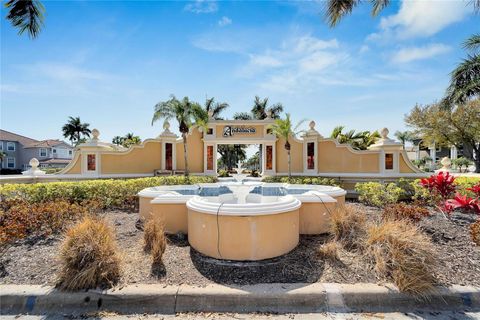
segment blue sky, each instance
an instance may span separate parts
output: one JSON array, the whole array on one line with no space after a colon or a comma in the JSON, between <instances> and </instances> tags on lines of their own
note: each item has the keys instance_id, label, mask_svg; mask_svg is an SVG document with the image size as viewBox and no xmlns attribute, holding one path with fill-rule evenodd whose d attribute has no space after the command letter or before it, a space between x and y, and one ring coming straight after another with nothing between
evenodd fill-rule
<instances>
[{"instance_id":1,"label":"blue sky","mask_svg":"<svg viewBox=\"0 0 480 320\"><path fill-rule=\"evenodd\" d=\"M268 97L272 103L282 102L295 120L312 119L317 122L317 130L327 136L336 124L359 130L372 130L387 126L391 132L405 128L402 117L417 103L429 103L441 98L449 80L449 73L465 55L460 43L472 33L480 31L479 16L474 16L472 7L459 1L395 2L377 18L371 18L368 0L333 29L328 28L320 13L322 6L319 2L212 2L67 1L44 1L47 12L44 28L37 39L31 40L26 36L19 36L4 18L6 13L2 5L1 38L1 128L38 139L62 138L61 128L69 116L77 116L101 132L101 139L109 140L114 136L133 132L143 139L157 136L161 131L161 123L150 125L154 105L174 94L178 97L186 96L203 103L206 96L230 103L230 107L224 116L230 116L237 112L250 110L254 96Z\"/></svg>"}]
</instances>

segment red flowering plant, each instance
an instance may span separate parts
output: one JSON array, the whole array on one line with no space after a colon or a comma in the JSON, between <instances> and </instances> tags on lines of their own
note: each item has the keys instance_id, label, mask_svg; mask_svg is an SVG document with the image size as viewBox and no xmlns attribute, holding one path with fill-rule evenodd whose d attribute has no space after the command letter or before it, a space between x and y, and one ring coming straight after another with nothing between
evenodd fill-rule
<instances>
[{"instance_id":1,"label":"red flowering plant","mask_svg":"<svg viewBox=\"0 0 480 320\"><path fill-rule=\"evenodd\" d=\"M447 213L451 213L452 211L457 209L468 212L472 212L478 214L480 214L480 203L478 198L471 198L467 196L468 195L463 196L457 193L455 197L455 198L447 200L446 201L444 207L447 212Z\"/></svg>"},{"instance_id":2,"label":"red flowering plant","mask_svg":"<svg viewBox=\"0 0 480 320\"><path fill-rule=\"evenodd\" d=\"M439 172L438 174L430 176L429 178L424 178L420 180L420 183L423 187L428 189L432 193L439 195L442 199L444 201L450 197L455 192L456 188L454 183L455 177L451 175L447 172Z\"/></svg>"},{"instance_id":3,"label":"red flowering plant","mask_svg":"<svg viewBox=\"0 0 480 320\"><path fill-rule=\"evenodd\" d=\"M480 182L475 185L471 187L466 189L467 190L473 192L477 197L478 199L480 196Z\"/></svg>"}]
</instances>

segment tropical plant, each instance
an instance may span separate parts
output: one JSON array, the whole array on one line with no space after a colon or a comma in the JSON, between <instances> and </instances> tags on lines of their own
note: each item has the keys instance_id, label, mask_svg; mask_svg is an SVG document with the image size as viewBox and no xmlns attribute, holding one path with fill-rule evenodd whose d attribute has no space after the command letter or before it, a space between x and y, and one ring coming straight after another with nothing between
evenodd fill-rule
<instances>
[{"instance_id":1,"label":"tropical plant","mask_svg":"<svg viewBox=\"0 0 480 320\"><path fill-rule=\"evenodd\" d=\"M284 139L285 142L284 147L287 152L288 162L288 178L291 179L291 146L289 140L291 138L303 131L304 130L299 131L299 127L307 120L302 120L298 122L294 127L291 121L290 115L291 114L287 113L285 119L276 119L274 123L269 126L273 134L280 138Z\"/></svg>"},{"instance_id":2,"label":"tropical plant","mask_svg":"<svg viewBox=\"0 0 480 320\"><path fill-rule=\"evenodd\" d=\"M189 176L188 161L188 155L187 136L191 127L196 124L196 120L205 121L205 113L201 106L197 102L190 101L188 97L184 97L182 100L178 100L173 94L169 100L157 103L154 108L154 113L152 119L152 125L157 121L161 119L169 120L175 118L178 123L180 132L183 140L185 169L185 176Z\"/></svg>"},{"instance_id":3,"label":"tropical plant","mask_svg":"<svg viewBox=\"0 0 480 320\"><path fill-rule=\"evenodd\" d=\"M463 196L457 193L453 199L450 199L446 200L445 204L445 208L447 213L451 213L453 211L458 209L459 210L467 212L472 212L478 214L480 214L480 203L478 198L471 198L465 195Z\"/></svg>"},{"instance_id":4,"label":"tropical plant","mask_svg":"<svg viewBox=\"0 0 480 320\"><path fill-rule=\"evenodd\" d=\"M225 102L216 102L214 97L210 98L207 98L205 104L205 110L209 115L211 112L211 118L217 120L221 120L223 119L219 116L223 111L229 107L229 104Z\"/></svg>"},{"instance_id":5,"label":"tropical plant","mask_svg":"<svg viewBox=\"0 0 480 320\"><path fill-rule=\"evenodd\" d=\"M27 31L30 38L36 38L38 35L43 25L45 8L41 2L37 0L9 0L4 4L5 8L10 9L5 19L9 20L13 27L17 28L20 35Z\"/></svg>"},{"instance_id":6,"label":"tropical plant","mask_svg":"<svg viewBox=\"0 0 480 320\"><path fill-rule=\"evenodd\" d=\"M82 123L79 116L75 118L70 116L68 121L62 128L63 133L64 137L70 140L73 145L78 145L81 141L82 137L90 137L91 131L88 127L89 127L89 123Z\"/></svg>"},{"instance_id":7,"label":"tropical plant","mask_svg":"<svg viewBox=\"0 0 480 320\"><path fill-rule=\"evenodd\" d=\"M452 106L458 104L463 104L472 99L476 98L480 98L480 34L474 34L463 43L464 48L471 53L471 54L458 65L457 68L452 71L451 76L450 84L446 91L446 96L443 101L444 106ZM480 0L478 2L480 5Z\"/></svg>"},{"instance_id":8,"label":"tropical plant","mask_svg":"<svg viewBox=\"0 0 480 320\"><path fill-rule=\"evenodd\" d=\"M475 161L476 172L480 172L480 99L475 99L451 108L444 108L442 104L435 103L430 105L416 105L412 110L405 118L406 124L414 129L415 135L421 136L424 143L428 145L435 143L438 145L454 145L459 149L465 146L470 146L474 154L471 160Z\"/></svg>"},{"instance_id":9,"label":"tropical plant","mask_svg":"<svg viewBox=\"0 0 480 320\"><path fill-rule=\"evenodd\" d=\"M458 157L460 158L454 159L452 160L452 164L459 169L460 172L462 172L462 168L464 168L464 172L466 172L468 168L472 163L470 160L463 157Z\"/></svg>"},{"instance_id":10,"label":"tropical plant","mask_svg":"<svg viewBox=\"0 0 480 320\"><path fill-rule=\"evenodd\" d=\"M240 161L244 161L246 158L246 145L228 145L224 144L226 145L221 145L217 146L217 152L220 154L219 165L227 168L227 170L232 170L235 165Z\"/></svg>"},{"instance_id":11,"label":"tropical plant","mask_svg":"<svg viewBox=\"0 0 480 320\"><path fill-rule=\"evenodd\" d=\"M0 169L3 168L3 162L6 156L6 153L4 151L0 151Z\"/></svg>"},{"instance_id":12,"label":"tropical plant","mask_svg":"<svg viewBox=\"0 0 480 320\"><path fill-rule=\"evenodd\" d=\"M330 27L333 27L337 25L343 17L351 13L355 7L361 3L361 0L329 0L325 3L324 12L325 18ZM375 17L385 8L392 2L389 0L371 0L372 8L371 15ZM473 3L475 13L476 12L480 12L480 0L472 0L471 3Z\"/></svg>"},{"instance_id":13,"label":"tropical plant","mask_svg":"<svg viewBox=\"0 0 480 320\"><path fill-rule=\"evenodd\" d=\"M361 150L366 150L370 145L374 144L377 139L380 138L380 134L376 131L371 132L369 131L355 132L355 130L352 130L345 132L342 131L346 128L343 126L338 126L333 129L331 135L330 133L330 138L335 139L342 144L350 144L354 149Z\"/></svg>"},{"instance_id":14,"label":"tropical plant","mask_svg":"<svg viewBox=\"0 0 480 320\"><path fill-rule=\"evenodd\" d=\"M455 177L446 172L441 171L437 174L432 175L428 178L424 178L420 180L420 184L431 192L436 194L440 196L443 201L445 201L455 192L456 188L454 183Z\"/></svg>"},{"instance_id":15,"label":"tropical plant","mask_svg":"<svg viewBox=\"0 0 480 320\"><path fill-rule=\"evenodd\" d=\"M466 189L466 190L470 191L476 195L476 196L480 198L480 182L475 185L471 187Z\"/></svg>"},{"instance_id":16,"label":"tropical plant","mask_svg":"<svg viewBox=\"0 0 480 320\"><path fill-rule=\"evenodd\" d=\"M396 131L394 135L402 144L403 145L403 149L405 149L405 146L406 142L412 142L415 136L414 135L411 131Z\"/></svg>"},{"instance_id":17,"label":"tropical plant","mask_svg":"<svg viewBox=\"0 0 480 320\"><path fill-rule=\"evenodd\" d=\"M234 114L233 118L236 120L252 120L253 118L253 117L250 113L246 112L238 112Z\"/></svg>"},{"instance_id":18,"label":"tropical plant","mask_svg":"<svg viewBox=\"0 0 480 320\"><path fill-rule=\"evenodd\" d=\"M268 117L268 114L270 114L270 117L274 119L279 119L280 115L283 111L283 106L281 103L277 103L270 106L268 106L268 98L261 99L259 96L255 96L254 103L254 104L251 111L252 114L254 119L262 120Z\"/></svg>"},{"instance_id":19,"label":"tropical plant","mask_svg":"<svg viewBox=\"0 0 480 320\"><path fill-rule=\"evenodd\" d=\"M371 206L382 207L393 204L397 203L400 198L404 193L404 190L396 184L394 183L385 184L377 182L373 182L357 183L355 186L355 191L357 191L359 196L358 198L360 202Z\"/></svg>"}]
</instances>

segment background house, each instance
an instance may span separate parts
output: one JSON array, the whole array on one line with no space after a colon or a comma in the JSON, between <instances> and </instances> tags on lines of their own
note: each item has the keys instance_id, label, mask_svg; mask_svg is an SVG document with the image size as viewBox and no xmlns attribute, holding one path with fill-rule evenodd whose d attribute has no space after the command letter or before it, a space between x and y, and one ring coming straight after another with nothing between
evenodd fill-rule
<instances>
[{"instance_id":1,"label":"background house","mask_svg":"<svg viewBox=\"0 0 480 320\"><path fill-rule=\"evenodd\" d=\"M3 154L0 169L7 173L13 173L29 169L29 160L36 157L40 162L40 167L47 168L63 168L70 162L73 157L74 149L72 146L60 140L44 140L40 141L4 130L0 130L0 150Z\"/></svg>"}]
</instances>

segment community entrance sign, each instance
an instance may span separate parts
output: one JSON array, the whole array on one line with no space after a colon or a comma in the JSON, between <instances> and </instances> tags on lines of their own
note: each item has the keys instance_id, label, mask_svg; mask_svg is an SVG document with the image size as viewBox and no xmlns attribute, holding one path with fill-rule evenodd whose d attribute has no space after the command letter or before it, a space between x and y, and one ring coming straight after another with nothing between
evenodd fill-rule
<instances>
[{"instance_id":1,"label":"community entrance sign","mask_svg":"<svg viewBox=\"0 0 480 320\"><path fill-rule=\"evenodd\" d=\"M233 126L228 125L223 127L223 137L229 137L233 136L238 133L247 134L255 134L256 132L256 128L254 127L234 126Z\"/></svg>"}]
</instances>

